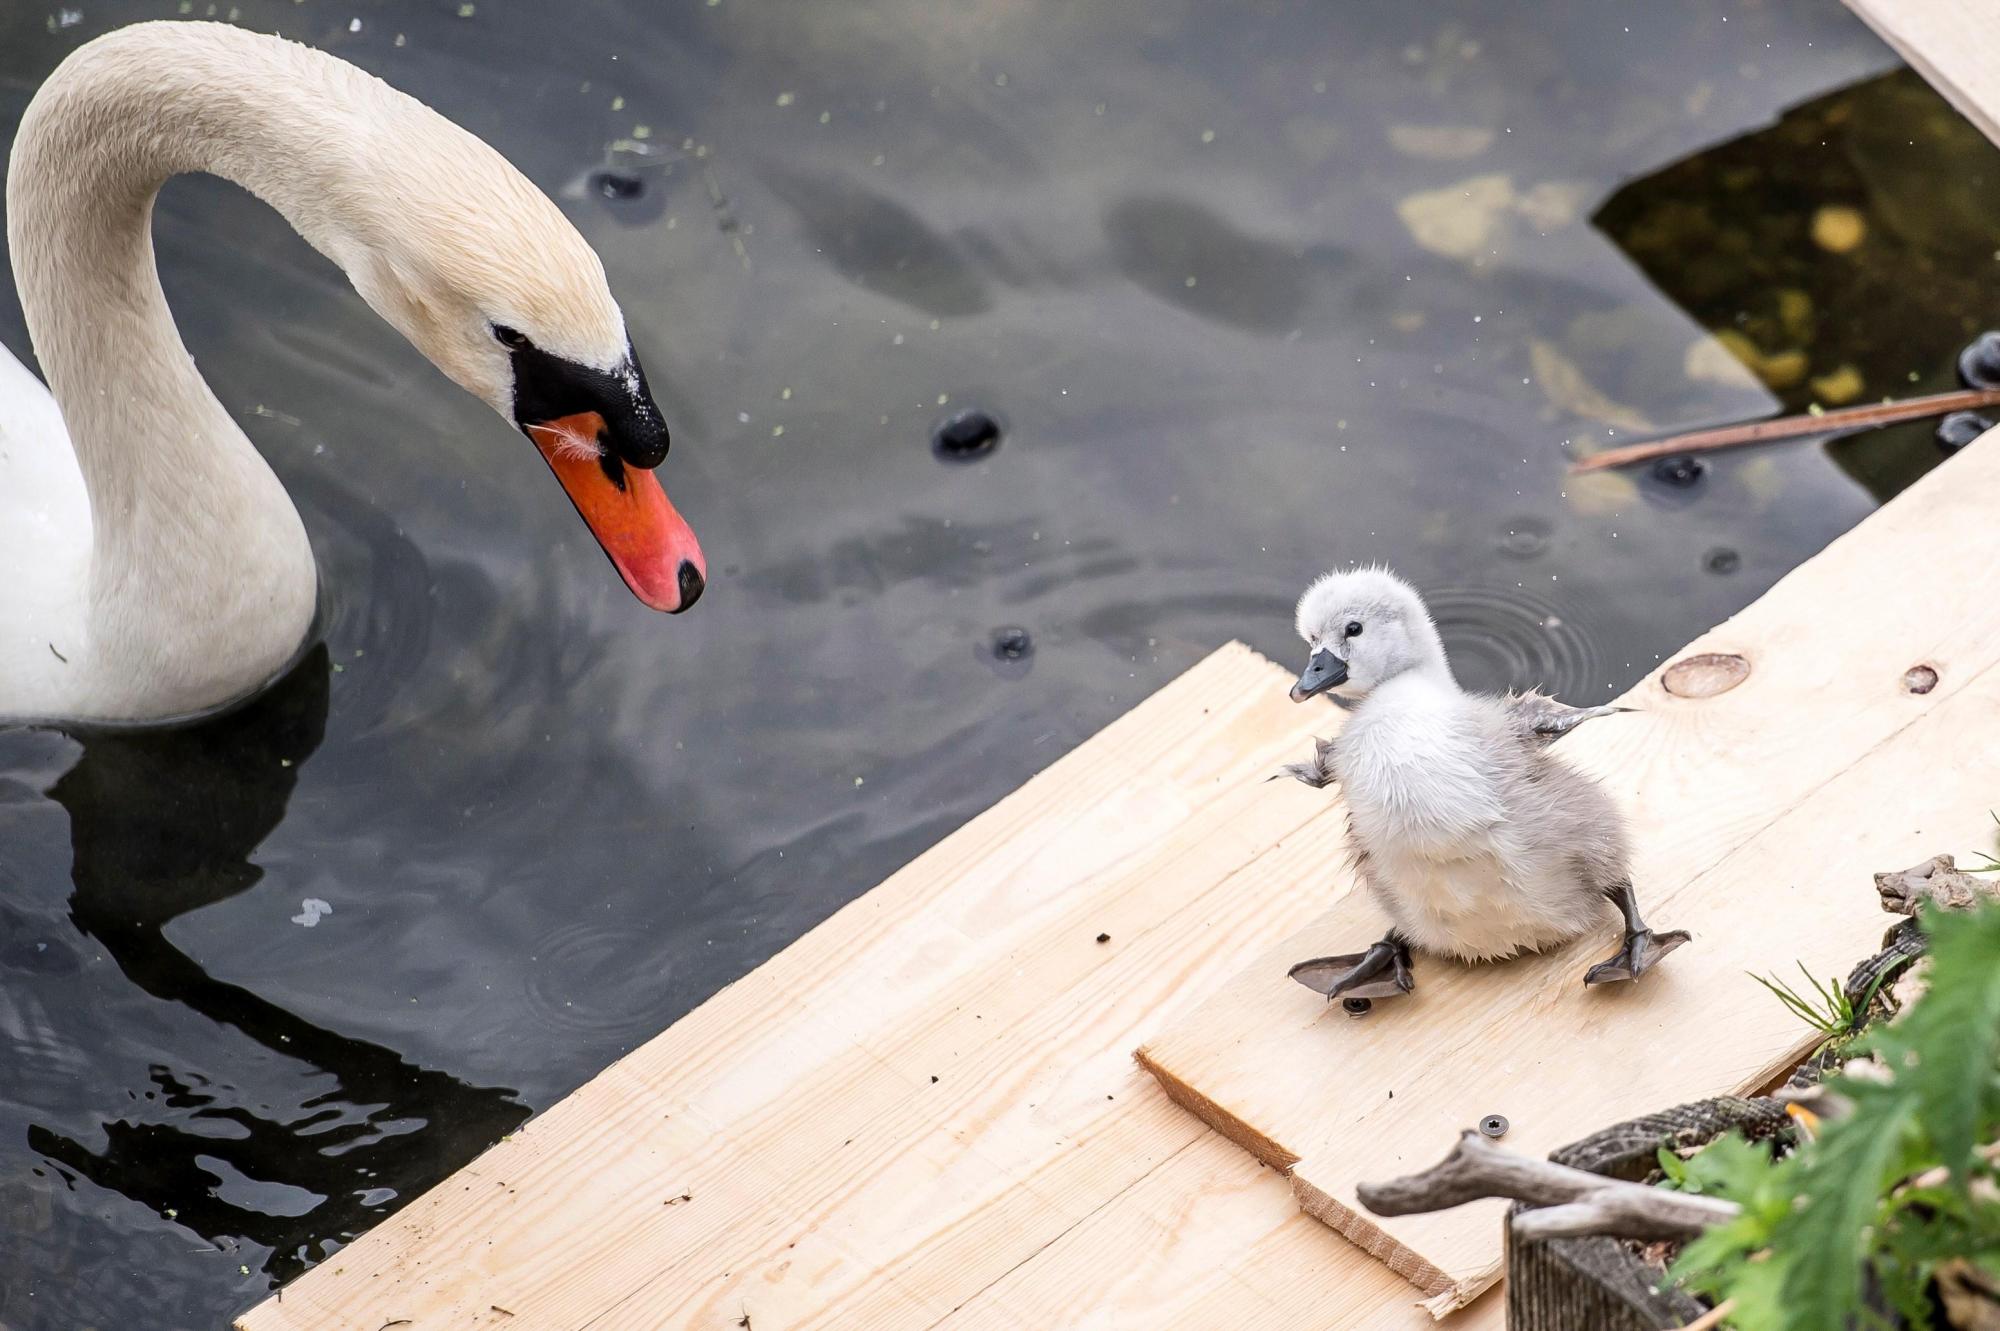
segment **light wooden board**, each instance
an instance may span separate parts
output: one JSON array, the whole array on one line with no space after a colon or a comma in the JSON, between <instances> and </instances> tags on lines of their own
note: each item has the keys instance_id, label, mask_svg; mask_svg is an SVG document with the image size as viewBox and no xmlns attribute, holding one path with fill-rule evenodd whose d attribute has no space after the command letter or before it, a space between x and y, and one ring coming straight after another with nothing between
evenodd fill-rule
<instances>
[{"instance_id":1,"label":"light wooden board","mask_svg":"<svg viewBox=\"0 0 2000 1331\"><path fill-rule=\"evenodd\" d=\"M1561 742L1560 753L1605 781L1633 817L1640 902L1654 926L1690 929L1696 939L1638 984L1586 992L1581 972L1616 946L1615 926L1552 955L1474 969L1419 957L1417 993L1356 1022L1285 977L1291 961L1359 949L1387 926L1366 894L1345 895L1322 918L1268 950L1213 998L1142 1046L1138 1057L1175 1098L1268 1164L1291 1170L1302 1205L1409 1277L1443 1313L1491 1284L1500 1269L1499 1201L1385 1222L1358 1212L1354 1184L1419 1169L1444 1155L1456 1133L1490 1112L1510 1118L1509 1146L1539 1154L1634 1113L1759 1084L1805 1049L1807 1032L1746 975L1747 970L1792 970L1795 958L1826 977L1872 951L1884 927L1868 874L1948 849L1985 845L2000 779L2000 671L2000 531L1989 500L2000 491L2000 447L1990 435L1897 499L1686 652L1736 652L1751 662L1751 675L1734 690L1700 701L1668 695L1655 672L1624 698L1642 712L1592 722ZM1922 663L1937 670L1937 687L1921 696L1904 687L1905 671ZM1345 822L1336 797L1300 838ZM1329 884L1346 882L1346 868L1331 856L1317 870Z\"/></svg>"},{"instance_id":2,"label":"light wooden board","mask_svg":"<svg viewBox=\"0 0 2000 1331\"><path fill-rule=\"evenodd\" d=\"M1127 1052L1324 905L1317 864L1336 850L1315 792L1263 780L1330 711L1286 702L1287 673L1234 645L1223 649L972 823L239 1322L246 1331L430 1328L740 1328L973 1326L1060 1305L1065 1325L1233 1325L1246 1305L1269 1327L1393 1326L1410 1311L1410 1289L1293 1207L1287 1186L1173 1106Z\"/></svg>"},{"instance_id":3,"label":"light wooden board","mask_svg":"<svg viewBox=\"0 0 2000 1331\"><path fill-rule=\"evenodd\" d=\"M2000 8L1990 0L1848 0L1849 6L1988 137L2000 142Z\"/></svg>"}]
</instances>

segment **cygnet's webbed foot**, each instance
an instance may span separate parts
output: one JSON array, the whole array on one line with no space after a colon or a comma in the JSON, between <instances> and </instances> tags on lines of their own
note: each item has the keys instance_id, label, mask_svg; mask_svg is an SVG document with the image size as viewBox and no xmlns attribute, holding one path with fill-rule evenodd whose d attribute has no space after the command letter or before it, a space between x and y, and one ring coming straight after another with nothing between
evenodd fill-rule
<instances>
[{"instance_id":1,"label":"cygnet's webbed foot","mask_svg":"<svg viewBox=\"0 0 2000 1331\"><path fill-rule=\"evenodd\" d=\"M1626 932L1620 950L1610 958L1593 966L1585 973L1586 987L1628 980L1636 980L1670 952L1691 940L1691 935L1683 930L1655 931L1648 928L1640 916L1631 883L1623 882L1608 888L1605 894L1620 910L1625 922Z\"/></svg>"},{"instance_id":2,"label":"cygnet's webbed foot","mask_svg":"<svg viewBox=\"0 0 2000 1331\"><path fill-rule=\"evenodd\" d=\"M1414 990L1410 948L1393 932L1361 953L1314 958L1294 965L1287 975L1330 1000L1342 998L1351 1013L1358 1015L1366 1011L1367 1000L1400 996Z\"/></svg>"},{"instance_id":3,"label":"cygnet's webbed foot","mask_svg":"<svg viewBox=\"0 0 2000 1331\"><path fill-rule=\"evenodd\" d=\"M1586 987L1626 980L1635 980L1670 952L1692 938L1686 931L1666 931L1657 933L1647 928L1627 934L1620 949L1614 956L1589 968L1585 976Z\"/></svg>"}]
</instances>

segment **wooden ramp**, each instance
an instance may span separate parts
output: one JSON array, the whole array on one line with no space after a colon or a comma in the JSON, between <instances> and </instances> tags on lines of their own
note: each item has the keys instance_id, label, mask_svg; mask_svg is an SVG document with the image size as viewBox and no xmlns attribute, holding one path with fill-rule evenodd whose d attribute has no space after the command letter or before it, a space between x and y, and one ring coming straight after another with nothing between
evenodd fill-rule
<instances>
[{"instance_id":1,"label":"wooden ramp","mask_svg":"<svg viewBox=\"0 0 2000 1331\"><path fill-rule=\"evenodd\" d=\"M701 1328L716 1331L840 1328L1378 1326L1425 1321L1407 1284L1296 1208L1285 1182L1174 1106L1129 1055L1169 1020L1324 909L1340 832L1317 791L1263 780L1331 714L1286 701L1288 674L1239 646L1226 647L899 873L240 1321L243 1331Z\"/></svg>"},{"instance_id":2,"label":"wooden ramp","mask_svg":"<svg viewBox=\"0 0 2000 1331\"><path fill-rule=\"evenodd\" d=\"M1353 1200L1355 1183L1410 1172L1441 1159L1458 1133L1493 1112L1510 1119L1509 1147L1539 1155L1606 1124L1686 1100L1759 1087L1806 1052L1811 1034L1746 972L1840 974L1877 945L1884 926L1867 876L1946 850L1989 845L2000 776L2000 533L1991 498L2000 494L2000 447L1988 439L1930 476L1623 697L1639 713L1588 723L1558 750L1612 788L1635 821L1636 881L1650 923L1693 931L1696 939L1637 984L1586 992L1581 973L1615 948L1614 925L1560 953L1474 969L1418 958L1418 991L1357 1022L1285 977L1288 964L1310 956L1358 950L1388 927L1373 901L1358 892L1262 955L1209 1001L1147 1042L1138 1055L1173 1097L1266 1163L1290 1171L1302 1205L1418 1284L1440 1312L1459 1306L1498 1278L1501 1201L1390 1221L1367 1217ZM1727 683L1730 672L1678 664L1707 654L1741 662L1742 682L1712 697L1676 697L1661 681ZM1330 807L1298 843L1345 816Z\"/></svg>"},{"instance_id":3,"label":"wooden ramp","mask_svg":"<svg viewBox=\"0 0 2000 1331\"><path fill-rule=\"evenodd\" d=\"M1393 1327L1458 1304L1492 1281L1499 1239L1492 1208L1367 1227L1345 1205L1354 1182L1428 1163L1477 1115L1506 1113L1513 1147L1541 1151L1626 1113L1758 1081L1801 1048L1800 1029L1742 973L1802 958L1824 975L1866 951L1882 929L1864 873L1983 842L2000 778L2000 526L2000 444L1971 447L1695 646L1749 663L1737 688L1698 700L1640 685L1644 714L1595 722L1563 742L1569 756L1603 775L1638 816L1648 910L1698 937L1638 988L1585 995L1577 976L1611 934L1563 955L1474 971L1427 962L1417 996L1352 1023L1282 977L1291 958L1376 935L1368 903L1342 892L1343 813L1329 793L1264 779L1337 722L1333 708L1286 701L1287 671L1228 646L870 893L238 1323L245 1331L642 1328ZM1268 1164L1291 1167L1308 1207L1394 1262L1416 1287L1297 1208L1287 1181L1177 1107L1128 1054L1138 1047L1176 1096ZM1502 1310L1489 1296L1454 1324L1495 1328Z\"/></svg>"}]
</instances>

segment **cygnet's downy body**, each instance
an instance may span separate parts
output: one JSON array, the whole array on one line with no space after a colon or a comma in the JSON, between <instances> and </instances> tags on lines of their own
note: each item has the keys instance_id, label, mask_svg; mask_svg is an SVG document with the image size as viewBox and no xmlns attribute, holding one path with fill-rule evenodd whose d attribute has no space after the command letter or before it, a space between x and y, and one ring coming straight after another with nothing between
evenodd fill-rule
<instances>
[{"instance_id":1,"label":"cygnet's downy body","mask_svg":"<svg viewBox=\"0 0 2000 1331\"><path fill-rule=\"evenodd\" d=\"M1355 870L1393 923L1390 934L1364 952L1301 962L1291 976L1360 1014L1372 1000L1412 990L1411 950L1474 961L1498 959L1567 942L1605 923L1607 902L1622 913L1626 938L1617 954L1586 972L1588 986L1636 978L1690 936L1680 931L1651 932L1640 918L1630 878L1628 841L1618 809L1597 784L1547 751L1548 745L1583 721L1623 708L1572 708L1538 693L1499 697L1466 693L1454 680L1436 629L1415 589L1385 569L1367 568L1323 576L1300 599L1296 624L1310 651L1309 664L1291 694L1297 702L1332 690L1350 713L1339 739L1319 742L1313 759L1286 770L1315 787L1338 781L1348 805Z\"/></svg>"}]
</instances>

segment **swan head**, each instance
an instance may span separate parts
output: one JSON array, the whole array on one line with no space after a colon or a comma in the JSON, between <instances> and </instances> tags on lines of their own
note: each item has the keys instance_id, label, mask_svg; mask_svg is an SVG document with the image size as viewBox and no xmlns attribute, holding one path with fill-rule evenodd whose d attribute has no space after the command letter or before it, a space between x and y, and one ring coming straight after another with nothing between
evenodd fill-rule
<instances>
[{"instance_id":1,"label":"swan head","mask_svg":"<svg viewBox=\"0 0 2000 1331\"><path fill-rule=\"evenodd\" d=\"M350 218L327 246L366 301L451 379L486 402L533 442L632 593L651 608L677 613L691 606L705 586L705 559L688 524L671 504L655 473L668 454L669 434L596 253L549 199L488 145L434 115L412 131L448 134L456 140L419 156L450 170L400 171L372 183L371 198L394 200L394 219Z\"/></svg>"},{"instance_id":2,"label":"swan head","mask_svg":"<svg viewBox=\"0 0 2000 1331\"><path fill-rule=\"evenodd\" d=\"M1351 698L1361 698L1387 681L1412 669L1446 668L1441 640L1416 589L1385 568L1367 567L1328 573L1313 583L1299 599L1295 627L1310 651L1308 664L1290 693L1293 701L1302 701L1333 689Z\"/></svg>"}]
</instances>

